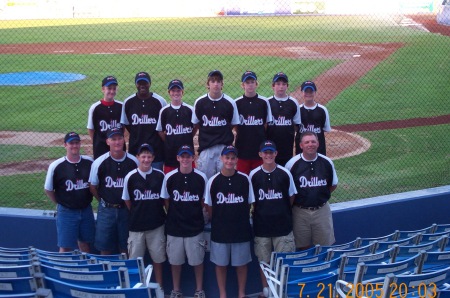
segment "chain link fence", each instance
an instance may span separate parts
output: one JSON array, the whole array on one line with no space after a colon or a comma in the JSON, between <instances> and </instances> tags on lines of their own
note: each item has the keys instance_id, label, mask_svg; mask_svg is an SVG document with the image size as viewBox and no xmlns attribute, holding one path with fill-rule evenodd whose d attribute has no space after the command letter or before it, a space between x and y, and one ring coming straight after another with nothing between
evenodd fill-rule
<instances>
[{"instance_id":1,"label":"chain link fence","mask_svg":"<svg viewBox=\"0 0 450 298\"><path fill-rule=\"evenodd\" d=\"M2 67L0 75L1 112L0 133L0 207L53 209L43 190L46 171L50 162L64 155L63 137L69 130L82 134L82 154L92 155L92 144L86 128L89 107L102 98L101 81L105 76L113 75L120 81L116 100L122 101L136 91L133 78L137 72L146 71L152 76L151 90L169 100L166 87L171 79L181 79L185 87L184 101L192 105L196 98L206 93L206 78L209 71L219 68L224 75L224 92L235 99L243 94L240 82L242 73L249 69L258 74L258 93L267 97L273 96L272 78L278 71L289 75L289 94L303 104L300 86L304 80L314 80L318 89L316 101L328 108L332 130L326 134L327 155L334 160L340 183L332 198L333 203L445 185L450 182L450 80L450 27L435 23L439 2L416 1L416 7L405 6L407 2L383 2L383 7L372 11L363 5L347 5L353 1L342 1L342 5L325 1L245 1L241 4L224 1L213 4L209 1L186 2L169 1L150 12L133 1L116 3L108 13L108 5L83 1L68 6L56 1L38 1L18 2L7 1L0 9L0 60Z\"/></svg>"}]
</instances>

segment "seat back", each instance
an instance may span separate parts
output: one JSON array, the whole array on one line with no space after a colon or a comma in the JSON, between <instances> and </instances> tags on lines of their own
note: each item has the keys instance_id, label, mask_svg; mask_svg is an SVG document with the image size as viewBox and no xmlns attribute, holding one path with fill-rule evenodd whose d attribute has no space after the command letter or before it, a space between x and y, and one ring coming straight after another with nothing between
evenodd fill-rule
<instances>
[{"instance_id":1,"label":"seat back","mask_svg":"<svg viewBox=\"0 0 450 298\"><path fill-rule=\"evenodd\" d=\"M442 241L441 237L433 242L417 245L413 245L399 246L398 253L395 259L395 261L400 261L411 257L417 254L421 251L423 251L432 252L432 251L436 252L440 251Z\"/></svg>"},{"instance_id":2,"label":"seat back","mask_svg":"<svg viewBox=\"0 0 450 298\"><path fill-rule=\"evenodd\" d=\"M101 260L123 260L127 259L127 255L125 253L109 255L101 255L86 253L88 254L85 254L87 258Z\"/></svg>"},{"instance_id":3,"label":"seat back","mask_svg":"<svg viewBox=\"0 0 450 298\"><path fill-rule=\"evenodd\" d=\"M35 272L40 272L39 266L42 264L51 267L61 270L72 271L86 272L89 271L101 271L108 270L110 269L107 262L105 262L98 264L85 264L77 265L62 263L54 263L50 261L40 260L42 261L37 261L33 262L33 266L38 268L36 269L35 267Z\"/></svg>"},{"instance_id":4,"label":"seat back","mask_svg":"<svg viewBox=\"0 0 450 298\"><path fill-rule=\"evenodd\" d=\"M359 237L354 240L347 243L335 245L327 246L318 246L318 250L317 253L323 252L329 250L327 249L344 250L358 248L361 246L361 237L360 239Z\"/></svg>"},{"instance_id":5,"label":"seat back","mask_svg":"<svg viewBox=\"0 0 450 298\"><path fill-rule=\"evenodd\" d=\"M443 268L448 267L450 266L450 251L446 251L444 252L426 252L424 259L423 272L426 273L435 270L439 270Z\"/></svg>"},{"instance_id":6,"label":"seat back","mask_svg":"<svg viewBox=\"0 0 450 298\"><path fill-rule=\"evenodd\" d=\"M450 231L444 231L444 232L429 234L420 234L419 238L418 236L418 241L417 243L418 245L433 242L436 240L438 240L445 236L447 237L450 235Z\"/></svg>"},{"instance_id":7,"label":"seat back","mask_svg":"<svg viewBox=\"0 0 450 298\"><path fill-rule=\"evenodd\" d=\"M376 242L373 247L373 251L372 252L374 253L387 250L395 245L402 246L411 245L415 245L420 234L416 234L414 235L400 240L384 242Z\"/></svg>"},{"instance_id":8,"label":"seat back","mask_svg":"<svg viewBox=\"0 0 450 298\"><path fill-rule=\"evenodd\" d=\"M50 290L51 294L45 297L52 298L58 298L81 297L110 297L133 298L150 298L150 288L144 286L135 288L115 289L96 288L90 287L85 287L80 285L68 283L51 278L46 276L42 276L37 282L43 287L37 292L45 292L44 288Z\"/></svg>"},{"instance_id":9,"label":"seat back","mask_svg":"<svg viewBox=\"0 0 450 298\"><path fill-rule=\"evenodd\" d=\"M319 247L318 245L307 250L292 252L287 253L283 252L272 252L271 257L270 264L270 268L273 270L275 267L276 263L279 258L286 259L297 259L311 256L316 255Z\"/></svg>"},{"instance_id":10,"label":"seat back","mask_svg":"<svg viewBox=\"0 0 450 298\"><path fill-rule=\"evenodd\" d=\"M36 281L34 277L19 277L15 278L0 278L0 295L6 295L3 297L10 297L10 295L18 294L31 293L35 293L37 289Z\"/></svg>"},{"instance_id":11,"label":"seat back","mask_svg":"<svg viewBox=\"0 0 450 298\"><path fill-rule=\"evenodd\" d=\"M434 233L446 232L450 232L450 224L437 224L436 226L436 230L435 228Z\"/></svg>"},{"instance_id":12,"label":"seat back","mask_svg":"<svg viewBox=\"0 0 450 298\"><path fill-rule=\"evenodd\" d=\"M371 254L373 250L375 243L373 243L362 247L351 249L342 249L344 250L338 249L328 249L328 253L327 260L335 259L336 258L344 254L348 256L364 255Z\"/></svg>"},{"instance_id":13,"label":"seat back","mask_svg":"<svg viewBox=\"0 0 450 298\"><path fill-rule=\"evenodd\" d=\"M145 269L144 262L142 257L139 257L135 259L123 260L116 260L104 261L100 261L100 263L106 262L107 263L109 268L112 269L119 269L120 267L124 267L128 269L129 274L130 278L130 282L133 284L140 283L145 283Z\"/></svg>"},{"instance_id":14,"label":"seat back","mask_svg":"<svg viewBox=\"0 0 450 298\"><path fill-rule=\"evenodd\" d=\"M46 264L52 264L64 266L77 265L82 265L93 264L97 263L97 260L93 259L71 260L59 259L44 257L41 256L35 259L39 261Z\"/></svg>"},{"instance_id":15,"label":"seat back","mask_svg":"<svg viewBox=\"0 0 450 298\"><path fill-rule=\"evenodd\" d=\"M385 242L394 241L398 240L398 231L394 231L393 233L384 236L369 238L360 238L361 240L361 244L359 245L364 246L377 242Z\"/></svg>"},{"instance_id":16,"label":"seat back","mask_svg":"<svg viewBox=\"0 0 450 298\"><path fill-rule=\"evenodd\" d=\"M34 273L34 269L32 265L30 264L31 265L11 266L0 266L0 279L8 278L27 277L32 277Z\"/></svg>"},{"instance_id":17,"label":"seat back","mask_svg":"<svg viewBox=\"0 0 450 298\"><path fill-rule=\"evenodd\" d=\"M34 255L30 254L5 253L1 253L0 251L0 260L9 261L29 260L30 260L34 257Z\"/></svg>"},{"instance_id":18,"label":"seat back","mask_svg":"<svg viewBox=\"0 0 450 298\"><path fill-rule=\"evenodd\" d=\"M436 224L432 224L431 226L424 228L423 229L406 231L407 230L397 230L398 235L396 240L400 240L402 239L409 238L416 235L420 233L423 234L435 233L436 227L437 226Z\"/></svg>"}]
</instances>

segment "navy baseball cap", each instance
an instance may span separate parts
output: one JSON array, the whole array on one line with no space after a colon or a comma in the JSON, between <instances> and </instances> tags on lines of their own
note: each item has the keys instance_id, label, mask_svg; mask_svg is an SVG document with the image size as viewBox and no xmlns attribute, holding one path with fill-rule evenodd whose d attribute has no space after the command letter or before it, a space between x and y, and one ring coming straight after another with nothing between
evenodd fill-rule
<instances>
[{"instance_id":1,"label":"navy baseball cap","mask_svg":"<svg viewBox=\"0 0 450 298\"><path fill-rule=\"evenodd\" d=\"M138 150L137 154L141 154L144 151L148 151L153 154L154 154L154 150L152 146L146 143L145 143L141 145Z\"/></svg>"},{"instance_id":2,"label":"navy baseball cap","mask_svg":"<svg viewBox=\"0 0 450 298\"><path fill-rule=\"evenodd\" d=\"M221 80L223 80L223 74L218 70L214 70L210 72L209 71L208 78L209 78L213 76L217 76L220 77Z\"/></svg>"},{"instance_id":3,"label":"navy baseball cap","mask_svg":"<svg viewBox=\"0 0 450 298\"><path fill-rule=\"evenodd\" d=\"M273 80L274 83L279 80L280 80L280 79L285 81L288 82L288 76L284 73L282 72L278 72L278 73L274 75Z\"/></svg>"},{"instance_id":4,"label":"navy baseball cap","mask_svg":"<svg viewBox=\"0 0 450 298\"><path fill-rule=\"evenodd\" d=\"M301 91L304 91L309 88L310 89L314 90L312 91L317 91L317 88L314 82L310 81L306 81L302 83L301 87Z\"/></svg>"},{"instance_id":5,"label":"navy baseball cap","mask_svg":"<svg viewBox=\"0 0 450 298\"><path fill-rule=\"evenodd\" d=\"M260 152L270 151L274 152L277 151L275 143L269 140L265 140L267 141L262 142L260 146Z\"/></svg>"},{"instance_id":6,"label":"navy baseball cap","mask_svg":"<svg viewBox=\"0 0 450 298\"><path fill-rule=\"evenodd\" d=\"M170 90L174 87L177 87L183 90L184 90L184 86L181 80L176 79L171 81L170 81L168 86L168 90Z\"/></svg>"},{"instance_id":7,"label":"navy baseball cap","mask_svg":"<svg viewBox=\"0 0 450 298\"><path fill-rule=\"evenodd\" d=\"M221 155L226 155L230 153L234 153L237 157L238 153L238 152L237 148L232 145L229 145L224 147L221 153Z\"/></svg>"},{"instance_id":8,"label":"navy baseball cap","mask_svg":"<svg viewBox=\"0 0 450 298\"><path fill-rule=\"evenodd\" d=\"M242 76L241 81L244 82L249 78L251 78L255 80L257 80L257 76L255 72L251 71L246 71Z\"/></svg>"},{"instance_id":9,"label":"navy baseball cap","mask_svg":"<svg viewBox=\"0 0 450 298\"><path fill-rule=\"evenodd\" d=\"M149 82L147 83L151 83L151 79L149 74L146 72L140 72L136 74L135 79L135 83L139 83L138 82L143 80L144 81Z\"/></svg>"},{"instance_id":10,"label":"navy baseball cap","mask_svg":"<svg viewBox=\"0 0 450 298\"><path fill-rule=\"evenodd\" d=\"M121 135L123 138L124 134L122 127L114 127L107 130L107 138L111 138L115 135Z\"/></svg>"},{"instance_id":11,"label":"navy baseball cap","mask_svg":"<svg viewBox=\"0 0 450 298\"><path fill-rule=\"evenodd\" d=\"M185 153L190 154L188 155L192 156L194 155L194 151L192 147L188 145L184 145L180 147L178 151L177 155L180 156Z\"/></svg>"},{"instance_id":12,"label":"navy baseball cap","mask_svg":"<svg viewBox=\"0 0 450 298\"><path fill-rule=\"evenodd\" d=\"M81 140L79 134L78 134L74 132L70 132L66 134L64 139L64 143L69 143L73 141L79 141Z\"/></svg>"},{"instance_id":13,"label":"navy baseball cap","mask_svg":"<svg viewBox=\"0 0 450 298\"><path fill-rule=\"evenodd\" d=\"M113 76L109 76L105 77L102 81L102 87L104 86L106 87L113 84L118 85L118 83L117 79Z\"/></svg>"}]
</instances>

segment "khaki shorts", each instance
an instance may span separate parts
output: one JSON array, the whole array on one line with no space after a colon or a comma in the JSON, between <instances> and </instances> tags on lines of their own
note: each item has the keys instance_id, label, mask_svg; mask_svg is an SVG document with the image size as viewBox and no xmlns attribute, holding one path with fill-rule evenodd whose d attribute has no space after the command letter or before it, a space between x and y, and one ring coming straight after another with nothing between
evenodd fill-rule
<instances>
[{"instance_id":1,"label":"khaki shorts","mask_svg":"<svg viewBox=\"0 0 450 298\"><path fill-rule=\"evenodd\" d=\"M153 262L158 263L163 263L166 259L166 238L164 232L164 225L163 225L155 229L142 232L134 232L130 231L128 241L128 248L129 258L131 259L139 257L144 257L145 250L148 249L151 258Z\"/></svg>"},{"instance_id":2,"label":"khaki shorts","mask_svg":"<svg viewBox=\"0 0 450 298\"><path fill-rule=\"evenodd\" d=\"M293 229L296 247L299 248L307 247L319 244L319 245L326 246L332 245L335 241L332 215L330 206L327 202L322 208L313 211L306 209L302 209L294 205L292 210L293 218Z\"/></svg>"},{"instance_id":3,"label":"khaki shorts","mask_svg":"<svg viewBox=\"0 0 450 298\"><path fill-rule=\"evenodd\" d=\"M191 237L178 237L167 235L167 244L166 249L169 262L172 265L181 265L185 263L185 256L187 256L189 266L196 266L202 264L204 259L205 253L206 242L204 238L203 232L195 236Z\"/></svg>"},{"instance_id":4,"label":"khaki shorts","mask_svg":"<svg viewBox=\"0 0 450 298\"><path fill-rule=\"evenodd\" d=\"M277 252L295 252L296 247L294 240L293 232L291 231L288 235L277 237L254 237L254 246L255 254L257 257L259 262L264 262L269 263L271 258L272 251Z\"/></svg>"},{"instance_id":5,"label":"khaki shorts","mask_svg":"<svg viewBox=\"0 0 450 298\"><path fill-rule=\"evenodd\" d=\"M197 160L197 169L205 174L208 179L212 177L212 176L220 171L222 167L222 163L220 157L223 149L226 145L219 144L206 149L200 152L200 154Z\"/></svg>"}]
</instances>

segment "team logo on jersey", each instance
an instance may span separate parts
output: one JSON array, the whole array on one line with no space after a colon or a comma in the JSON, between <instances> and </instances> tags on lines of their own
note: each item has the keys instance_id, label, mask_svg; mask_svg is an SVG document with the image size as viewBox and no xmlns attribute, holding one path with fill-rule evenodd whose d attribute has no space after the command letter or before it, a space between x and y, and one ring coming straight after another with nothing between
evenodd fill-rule
<instances>
[{"instance_id":1,"label":"team logo on jersey","mask_svg":"<svg viewBox=\"0 0 450 298\"><path fill-rule=\"evenodd\" d=\"M327 186L327 183L326 179L320 179L317 177L311 177L311 179L309 180L304 176L300 176L299 179L300 184L299 186L300 188L315 187Z\"/></svg>"},{"instance_id":2,"label":"team logo on jersey","mask_svg":"<svg viewBox=\"0 0 450 298\"><path fill-rule=\"evenodd\" d=\"M267 193L262 189L259 189L259 201L266 200L283 199L283 194L280 192L275 192L275 190L271 189L269 189Z\"/></svg>"},{"instance_id":3,"label":"team logo on jersey","mask_svg":"<svg viewBox=\"0 0 450 298\"><path fill-rule=\"evenodd\" d=\"M65 182L66 187L66 191L78 190L85 189L89 188L89 183L82 180L76 180L75 184L74 182L70 180L66 180L66 184Z\"/></svg>"},{"instance_id":4,"label":"team logo on jersey","mask_svg":"<svg viewBox=\"0 0 450 298\"><path fill-rule=\"evenodd\" d=\"M137 189L133 191L134 196L134 200L138 201L139 200L155 200L160 198L160 194L158 193L152 193L152 191L150 190L146 190L143 192L141 192L141 191Z\"/></svg>"},{"instance_id":5,"label":"team logo on jersey","mask_svg":"<svg viewBox=\"0 0 450 298\"><path fill-rule=\"evenodd\" d=\"M240 123L241 125L254 126L259 126L264 124L263 119L256 119L256 117L254 116L248 116L248 117L246 120L244 116L240 114L239 117Z\"/></svg>"},{"instance_id":6,"label":"team logo on jersey","mask_svg":"<svg viewBox=\"0 0 450 298\"><path fill-rule=\"evenodd\" d=\"M193 128L191 127L185 127L181 124L179 124L174 127L171 126L173 125L167 124L166 127L166 134L169 135L175 135L188 134L192 134Z\"/></svg>"},{"instance_id":7,"label":"team logo on jersey","mask_svg":"<svg viewBox=\"0 0 450 298\"><path fill-rule=\"evenodd\" d=\"M286 119L286 117L284 116L280 116L276 119L273 119L272 125L281 126L291 126L292 124L292 119Z\"/></svg>"},{"instance_id":8,"label":"team logo on jersey","mask_svg":"<svg viewBox=\"0 0 450 298\"><path fill-rule=\"evenodd\" d=\"M147 115L143 115L140 117L136 114L132 114L131 117L132 121L131 125L148 124L157 124L157 119L153 118L151 118Z\"/></svg>"},{"instance_id":9,"label":"team logo on jersey","mask_svg":"<svg viewBox=\"0 0 450 298\"><path fill-rule=\"evenodd\" d=\"M175 190L173 192L173 197L174 201L198 201L200 200L199 195L195 194L191 195L190 192L183 192L182 194L179 192Z\"/></svg>"},{"instance_id":10,"label":"team logo on jersey","mask_svg":"<svg viewBox=\"0 0 450 298\"><path fill-rule=\"evenodd\" d=\"M228 193L227 197L226 195L220 192L218 193L217 194L217 204L232 204L245 202L243 196L237 196L233 193Z\"/></svg>"},{"instance_id":11,"label":"team logo on jersey","mask_svg":"<svg viewBox=\"0 0 450 298\"><path fill-rule=\"evenodd\" d=\"M203 117L202 115L203 126L217 127L218 126L225 126L227 125L227 121L225 119L219 120L219 118L217 117L211 117L210 121L206 115L204 115Z\"/></svg>"},{"instance_id":12,"label":"team logo on jersey","mask_svg":"<svg viewBox=\"0 0 450 298\"><path fill-rule=\"evenodd\" d=\"M111 120L109 124L105 120L101 120L99 123L100 127L100 131L106 131L111 128L116 127L121 127L121 124L116 121L118 120Z\"/></svg>"},{"instance_id":13,"label":"team logo on jersey","mask_svg":"<svg viewBox=\"0 0 450 298\"><path fill-rule=\"evenodd\" d=\"M316 127L313 125L310 124L306 127L303 126L303 124L300 132L302 133L308 131L313 132L317 134L321 133L321 129L320 127Z\"/></svg>"},{"instance_id":14,"label":"team logo on jersey","mask_svg":"<svg viewBox=\"0 0 450 298\"><path fill-rule=\"evenodd\" d=\"M124 184L124 178L117 178L116 182L112 177L108 176L104 178L106 183L105 187L110 188L123 188Z\"/></svg>"}]
</instances>

